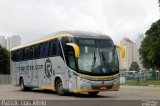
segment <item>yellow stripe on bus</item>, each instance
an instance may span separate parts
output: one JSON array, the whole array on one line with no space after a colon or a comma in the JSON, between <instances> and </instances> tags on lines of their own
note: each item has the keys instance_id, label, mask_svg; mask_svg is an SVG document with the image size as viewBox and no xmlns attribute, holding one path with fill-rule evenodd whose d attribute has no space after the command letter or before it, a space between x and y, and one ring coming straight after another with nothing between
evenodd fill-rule
<instances>
[{"instance_id":1,"label":"yellow stripe on bus","mask_svg":"<svg viewBox=\"0 0 160 106\"><path fill-rule=\"evenodd\" d=\"M16 47L12 49L12 51L25 47L37 44L45 42L51 40L58 38L65 37L73 37L73 35L69 34L57 34L59 35L54 35L50 37L42 39L41 40L30 43L19 46Z\"/></svg>"},{"instance_id":2,"label":"yellow stripe on bus","mask_svg":"<svg viewBox=\"0 0 160 106\"><path fill-rule=\"evenodd\" d=\"M118 91L120 89L118 88L111 88L113 89L100 90L90 90L80 89L76 89L72 90L73 93L77 93L88 92L99 92L112 91Z\"/></svg>"},{"instance_id":3,"label":"yellow stripe on bus","mask_svg":"<svg viewBox=\"0 0 160 106\"><path fill-rule=\"evenodd\" d=\"M55 90L53 86L41 86L40 89L42 89L45 90L43 89L48 90Z\"/></svg>"}]
</instances>

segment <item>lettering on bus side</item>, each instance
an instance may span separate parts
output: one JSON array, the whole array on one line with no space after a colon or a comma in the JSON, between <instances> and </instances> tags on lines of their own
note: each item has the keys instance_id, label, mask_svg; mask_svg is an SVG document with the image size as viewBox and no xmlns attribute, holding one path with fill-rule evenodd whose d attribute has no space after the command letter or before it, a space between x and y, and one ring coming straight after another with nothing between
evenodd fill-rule
<instances>
[{"instance_id":1,"label":"lettering on bus side","mask_svg":"<svg viewBox=\"0 0 160 106\"><path fill-rule=\"evenodd\" d=\"M36 70L34 69L38 70L43 69L43 65L34 65L36 66L30 65L26 65L28 66L20 66L19 65L18 70L23 70L21 71L28 70Z\"/></svg>"}]
</instances>

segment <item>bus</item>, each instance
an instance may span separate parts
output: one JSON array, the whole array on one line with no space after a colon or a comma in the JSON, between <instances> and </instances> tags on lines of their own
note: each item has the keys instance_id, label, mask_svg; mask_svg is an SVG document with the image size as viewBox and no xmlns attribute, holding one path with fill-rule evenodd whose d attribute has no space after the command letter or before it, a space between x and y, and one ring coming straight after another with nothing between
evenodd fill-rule
<instances>
[{"instance_id":1,"label":"bus","mask_svg":"<svg viewBox=\"0 0 160 106\"><path fill-rule=\"evenodd\" d=\"M62 31L40 40L22 45L16 47L11 50L11 84L15 85L20 87L22 91L30 90L36 88L44 90L51 90L56 91L58 95L64 95L68 92L79 93L87 93L90 95L96 95L102 91L118 91L120 86L119 60L116 47L120 49L121 58L124 58L125 52L123 46L119 45L115 45L110 37L106 35L95 33L79 31Z\"/></svg>"}]
</instances>

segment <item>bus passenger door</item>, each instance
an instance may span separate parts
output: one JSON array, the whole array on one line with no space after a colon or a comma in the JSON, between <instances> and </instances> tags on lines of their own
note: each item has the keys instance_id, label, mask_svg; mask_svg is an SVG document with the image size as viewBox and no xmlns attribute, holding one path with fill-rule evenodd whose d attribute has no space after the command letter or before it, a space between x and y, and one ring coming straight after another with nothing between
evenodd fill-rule
<instances>
[{"instance_id":1,"label":"bus passenger door","mask_svg":"<svg viewBox=\"0 0 160 106\"><path fill-rule=\"evenodd\" d=\"M73 72L74 71L76 71L76 59L74 55L75 55L74 52L74 48L71 46L67 45L67 43L71 43L72 42L72 38L67 38L65 37L61 39L61 41L63 52L65 62L67 67L66 72L66 77L68 84L67 82L67 86L69 90L73 90L73 89L77 88L77 79L74 77Z\"/></svg>"}]
</instances>

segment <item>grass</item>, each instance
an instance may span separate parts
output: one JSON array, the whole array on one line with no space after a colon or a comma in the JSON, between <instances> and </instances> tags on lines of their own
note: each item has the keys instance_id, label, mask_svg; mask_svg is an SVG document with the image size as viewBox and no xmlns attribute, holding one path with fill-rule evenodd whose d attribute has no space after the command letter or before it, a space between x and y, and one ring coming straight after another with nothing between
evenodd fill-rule
<instances>
[{"instance_id":1,"label":"grass","mask_svg":"<svg viewBox=\"0 0 160 106\"><path fill-rule=\"evenodd\" d=\"M132 80L128 81L124 84L127 85L140 86L150 86L148 85L160 86L160 80L147 80L139 81L135 80Z\"/></svg>"}]
</instances>

